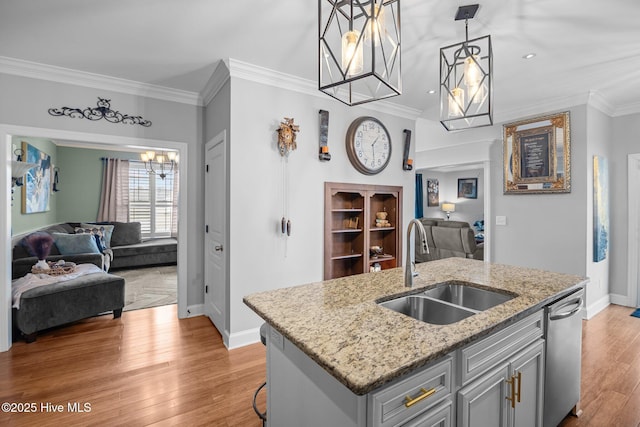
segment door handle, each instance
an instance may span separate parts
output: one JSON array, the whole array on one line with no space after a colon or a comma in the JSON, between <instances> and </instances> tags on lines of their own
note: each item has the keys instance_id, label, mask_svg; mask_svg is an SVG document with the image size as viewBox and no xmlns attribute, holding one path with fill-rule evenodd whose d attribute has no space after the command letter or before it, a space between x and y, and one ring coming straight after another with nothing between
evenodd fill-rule
<instances>
[{"instance_id":1,"label":"door handle","mask_svg":"<svg viewBox=\"0 0 640 427\"><path fill-rule=\"evenodd\" d=\"M214 248L215 251L219 252L223 251L223 245L216 245Z\"/></svg>"}]
</instances>

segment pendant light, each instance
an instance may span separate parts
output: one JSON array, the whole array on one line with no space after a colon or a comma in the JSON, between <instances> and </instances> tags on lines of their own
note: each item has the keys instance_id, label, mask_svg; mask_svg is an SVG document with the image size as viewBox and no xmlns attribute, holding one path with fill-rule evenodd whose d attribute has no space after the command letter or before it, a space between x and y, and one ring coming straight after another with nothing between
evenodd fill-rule
<instances>
[{"instance_id":1,"label":"pendant light","mask_svg":"<svg viewBox=\"0 0 640 427\"><path fill-rule=\"evenodd\" d=\"M355 105L387 98L401 94L401 47L400 0L318 0L319 44L319 90L348 105Z\"/></svg>"},{"instance_id":2,"label":"pendant light","mask_svg":"<svg viewBox=\"0 0 640 427\"><path fill-rule=\"evenodd\" d=\"M445 47L440 49L440 120L444 127L449 131L492 125L493 82L492 53L491 39L489 35L470 40L468 34L468 20L474 18L479 6L479 4L459 7L454 20L465 20L465 41Z\"/></svg>"}]
</instances>

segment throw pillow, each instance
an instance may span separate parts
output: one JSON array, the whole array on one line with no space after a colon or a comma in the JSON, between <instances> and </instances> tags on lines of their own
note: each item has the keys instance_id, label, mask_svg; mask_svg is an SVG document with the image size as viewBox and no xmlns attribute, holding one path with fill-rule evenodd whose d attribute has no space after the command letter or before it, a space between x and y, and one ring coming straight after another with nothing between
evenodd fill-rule
<instances>
[{"instance_id":1,"label":"throw pillow","mask_svg":"<svg viewBox=\"0 0 640 427\"><path fill-rule=\"evenodd\" d=\"M104 237L105 248L111 248L111 240L114 229L114 225L106 224L80 223L80 227L85 228L91 228L91 229L95 228L99 229L102 233Z\"/></svg>"},{"instance_id":2,"label":"throw pillow","mask_svg":"<svg viewBox=\"0 0 640 427\"><path fill-rule=\"evenodd\" d=\"M96 243L94 236L90 234L76 234L56 233L52 233L56 245L62 255L68 255L90 253L100 254L100 251Z\"/></svg>"},{"instance_id":3,"label":"throw pillow","mask_svg":"<svg viewBox=\"0 0 640 427\"><path fill-rule=\"evenodd\" d=\"M142 242L141 231L141 222L131 222L127 223L119 222L114 222L115 227L111 239L111 247L130 245L140 243Z\"/></svg>"},{"instance_id":4,"label":"throw pillow","mask_svg":"<svg viewBox=\"0 0 640 427\"><path fill-rule=\"evenodd\" d=\"M95 238L97 246L102 254L107 247L104 236L103 232L99 229L95 227L93 228L86 228L77 227L75 230L75 234L91 234Z\"/></svg>"}]
</instances>

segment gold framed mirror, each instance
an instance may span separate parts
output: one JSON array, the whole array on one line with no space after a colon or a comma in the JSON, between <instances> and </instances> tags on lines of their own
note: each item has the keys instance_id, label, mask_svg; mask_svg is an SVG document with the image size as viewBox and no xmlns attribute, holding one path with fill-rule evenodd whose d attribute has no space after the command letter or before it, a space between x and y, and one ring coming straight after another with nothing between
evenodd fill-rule
<instances>
[{"instance_id":1,"label":"gold framed mirror","mask_svg":"<svg viewBox=\"0 0 640 427\"><path fill-rule=\"evenodd\" d=\"M555 114L523 120L503 125L504 194L564 193L571 192L570 155L570 116L569 111Z\"/></svg>"}]
</instances>

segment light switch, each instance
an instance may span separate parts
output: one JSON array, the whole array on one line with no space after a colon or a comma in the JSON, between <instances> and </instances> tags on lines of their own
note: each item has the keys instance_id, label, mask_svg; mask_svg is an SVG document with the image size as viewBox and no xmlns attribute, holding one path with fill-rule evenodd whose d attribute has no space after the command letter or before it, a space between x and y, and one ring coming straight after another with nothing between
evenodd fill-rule
<instances>
[{"instance_id":1,"label":"light switch","mask_svg":"<svg viewBox=\"0 0 640 427\"><path fill-rule=\"evenodd\" d=\"M495 224L498 225L506 226L507 224L507 217L505 216L496 216Z\"/></svg>"}]
</instances>

